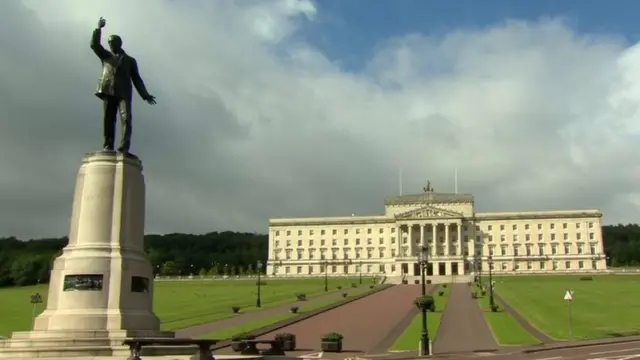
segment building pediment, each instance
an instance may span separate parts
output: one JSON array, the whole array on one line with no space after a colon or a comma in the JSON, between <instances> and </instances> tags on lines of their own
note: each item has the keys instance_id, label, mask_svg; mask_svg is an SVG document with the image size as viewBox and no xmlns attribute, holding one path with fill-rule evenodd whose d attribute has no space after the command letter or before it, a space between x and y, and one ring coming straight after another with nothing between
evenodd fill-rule
<instances>
[{"instance_id":1,"label":"building pediment","mask_svg":"<svg viewBox=\"0 0 640 360\"><path fill-rule=\"evenodd\" d=\"M396 219L403 219L426 218L443 218L462 217L462 214L454 211L442 209L430 206L425 206L419 208L396 215Z\"/></svg>"}]
</instances>

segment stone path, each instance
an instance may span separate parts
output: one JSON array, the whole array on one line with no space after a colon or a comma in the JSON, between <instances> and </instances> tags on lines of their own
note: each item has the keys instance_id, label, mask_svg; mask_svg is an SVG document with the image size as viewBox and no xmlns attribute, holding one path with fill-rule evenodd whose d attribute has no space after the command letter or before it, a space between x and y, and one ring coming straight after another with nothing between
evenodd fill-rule
<instances>
[{"instance_id":1,"label":"stone path","mask_svg":"<svg viewBox=\"0 0 640 360\"><path fill-rule=\"evenodd\" d=\"M377 346L414 306L412 301L422 292L419 285L397 285L361 299L300 322L265 335L261 338L272 339L276 333L287 332L295 334L298 349L295 353L302 354L320 350L321 335L331 332L338 332L344 336L343 345L343 355L369 352Z\"/></svg>"},{"instance_id":2,"label":"stone path","mask_svg":"<svg viewBox=\"0 0 640 360\"><path fill-rule=\"evenodd\" d=\"M370 352L375 354L388 352L397 340L411 324L416 316L420 314L420 312L414 305L400 320L389 332L386 337L373 348ZM435 290L440 286L438 285L426 285L426 295L432 295Z\"/></svg>"},{"instance_id":3,"label":"stone path","mask_svg":"<svg viewBox=\"0 0 640 360\"><path fill-rule=\"evenodd\" d=\"M509 313L520 325L524 329L537 339L544 344L550 344L558 342L537 329L503 299L494 291L494 296L497 301L501 304L505 312Z\"/></svg>"},{"instance_id":4,"label":"stone path","mask_svg":"<svg viewBox=\"0 0 640 360\"><path fill-rule=\"evenodd\" d=\"M249 322L253 322L273 316L290 312L290 308L294 305L300 307L302 311L306 307L332 300L338 301L343 299L342 295L342 291L336 291L328 294L315 297L305 301L299 301L290 303L283 305L245 313L241 313L232 317L177 330L175 331L176 337L183 338L195 338L217 331L243 325ZM353 290L351 287L345 291Z\"/></svg>"},{"instance_id":5,"label":"stone path","mask_svg":"<svg viewBox=\"0 0 640 360\"><path fill-rule=\"evenodd\" d=\"M433 351L436 354L453 353L496 350L498 346L487 323L484 318L483 312L479 305L477 300L471 298L471 288L465 284L450 284L451 289L446 308L441 318L439 328L434 340Z\"/></svg>"}]
</instances>

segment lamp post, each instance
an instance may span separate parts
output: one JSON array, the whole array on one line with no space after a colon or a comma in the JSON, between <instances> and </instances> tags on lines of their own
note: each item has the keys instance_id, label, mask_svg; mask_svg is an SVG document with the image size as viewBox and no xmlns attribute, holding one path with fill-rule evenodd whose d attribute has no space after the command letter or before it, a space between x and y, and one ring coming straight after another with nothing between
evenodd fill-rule
<instances>
[{"instance_id":1,"label":"lamp post","mask_svg":"<svg viewBox=\"0 0 640 360\"><path fill-rule=\"evenodd\" d=\"M493 313L495 308L494 301L493 283L492 278L492 270L493 262L492 255L489 255L488 258L489 272L490 300L490 308Z\"/></svg>"},{"instance_id":2,"label":"lamp post","mask_svg":"<svg viewBox=\"0 0 640 360\"><path fill-rule=\"evenodd\" d=\"M41 296L37 291L36 293L30 296L30 301L33 306L32 315L32 326L34 325L36 314L37 309L37 305L43 303L43 301Z\"/></svg>"},{"instance_id":3,"label":"lamp post","mask_svg":"<svg viewBox=\"0 0 640 360\"><path fill-rule=\"evenodd\" d=\"M327 292L328 292L328 268L327 270L328 264L328 262L325 258L324 265L324 291Z\"/></svg>"},{"instance_id":4,"label":"lamp post","mask_svg":"<svg viewBox=\"0 0 640 360\"><path fill-rule=\"evenodd\" d=\"M257 283L257 292L256 307L260 308L261 306L261 272L263 264L260 260L258 260L256 266L258 274Z\"/></svg>"},{"instance_id":5,"label":"lamp post","mask_svg":"<svg viewBox=\"0 0 640 360\"><path fill-rule=\"evenodd\" d=\"M422 314L421 343L421 355L426 356L430 354L429 343L429 339L427 325L427 311L426 307L421 309ZM428 247L422 245L420 255L421 279L421 284L422 296L426 296L426 283L425 274L428 262Z\"/></svg>"},{"instance_id":6,"label":"lamp post","mask_svg":"<svg viewBox=\"0 0 640 360\"><path fill-rule=\"evenodd\" d=\"M362 282L362 260L359 265L359 283L361 286Z\"/></svg>"}]
</instances>

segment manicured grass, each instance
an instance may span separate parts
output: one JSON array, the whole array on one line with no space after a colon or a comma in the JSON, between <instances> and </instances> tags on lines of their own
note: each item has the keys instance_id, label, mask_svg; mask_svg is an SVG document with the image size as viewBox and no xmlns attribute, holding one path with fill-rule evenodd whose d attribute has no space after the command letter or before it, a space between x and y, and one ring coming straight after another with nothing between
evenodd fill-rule
<instances>
[{"instance_id":1,"label":"manicured grass","mask_svg":"<svg viewBox=\"0 0 640 360\"><path fill-rule=\"evenodd\" d=\"M640 300L640 286L638 286L640 276L630 275L602 275L593 277L593 281L581 281L579 276L502 277L496 279L496 290L505 301L514 308L537 329L557 340L578 339L589 339L640 334ZM573 290L574 294L571 306L573 337L569 336L569 307L563 297L567 289Z\"/></svg>"},{"instance_id":2,"label":"manicured grass","mask_svg":"<svg viewBox=\"0 0 640 360\"><path fill-rule=\"evenodd\" d=\"M504 346L531 345L535 345L540 343L536 338L523 328L520 325L509 313L503 311L503 307L496 301L496 305L500 306L497 312L490 312L490 299L488 291L485 296L481 296L481 290L473 286L478 295L478 302L484 313L484 317L489 326L496 341L500 345Z\"/></svg>"},{"instance_id":3,"label":"manicured grass","mask_svg":"<svg viewBox=\"0 0 640 360\"><path fill-rule=\"evenodd\" d=\"M238 326L209 333L200 337L206 339L213 339L224 340L229 339L233 336L238 334L251 332L258 329L275 324L279 322L293 318L322 308L338 302L348 301L350 298L374 290L365 285L362 285L357 288L344 289L341 291L349 293L346 298L340 298L340 300L330 299L324 301L314 302L300 306L297 313L283 313L248 322Z\"/></svg>"},{"instance_id":4,"label":"manicured grass","mask_svg":"<svg viewBox=\"0 0 640 360\"><path fill-rule=\"evenodd\" d=\"M422 314L420 313L416 316L415 316L410 324L401 335L400 335L391 348L390 351L417 351L422 329ZM451 287L448 284L446 288L442 284L436 291L432 293L436 305L436 309L435 313L427 312L427 328L430 340L433 340L438 330L441 317L445 310ZM443 296L439 296L440 291L444 292Z\"/></svg>"},{"instance_id":5,"label":"manicured grass","mask_svg":"<svg viewBox=\"0 0 640 360\"><path fill-rule=\"evenodd\" d=\"M255 307L257 288L255 279L226 280L193 280L155 281L154 310L160 319L164 330L173 330L218 320L232 316L231 306L240 306L243 312L260 310ZM32 307L29 296L38 291L46 302L47 285L39 286L0 288L0 336L9 336L12 331L29 331L32 323ZM308 298L324 295L324 278L313 278L311 279L294 279L278 280L266 279L266 285L261 287L262 308L296 302L295 293L306 293ZM345 290L349 291L351 283L358 283L358 278L328 278L330 292L339 291L336 286L343 286ZM363 284L371 284L372 278L363 278ZM44 309L44 304L39 304L38 314Z\"/></svg>"}]
</instances>

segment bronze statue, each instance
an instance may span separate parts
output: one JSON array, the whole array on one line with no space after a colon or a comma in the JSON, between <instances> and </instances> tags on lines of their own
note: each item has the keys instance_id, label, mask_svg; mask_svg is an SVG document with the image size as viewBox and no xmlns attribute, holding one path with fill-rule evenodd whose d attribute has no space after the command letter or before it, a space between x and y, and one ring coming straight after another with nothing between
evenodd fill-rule
<instances>
[{"instance_id":1,"label":"bronze statue","mask_svg":"<svg viewBox=\"0 0 640 360\"><path fill-rule=\"evenodd\" d=\"M429 192L433 192L433 188L431 186L431 182L429 181L427 181L427 183L426 187L423 187L423 191L426 193Z\"/></svg>"},{"instance_id":2,"label":"bronze statue","mask_svg":"<svg viewBox=\"0 0 640 360\"><path fill-rule=\"evenodd\" d=\"M111 35L108 39L110 51L106 50L101 44L101 31L106 25L106 20L101 17L98 22L98 26L93 32L90 47L102 62L102 72L95 95L103 101L103 116L104 150L114 150L116 117L119 111L122 130L122 137L118 151L128 154L131 143L132 127L132 82L141 97L148 103L152 105L156 104L155 97L149 94L139 73L137 62L122 49L122 39L117 35Z\"/></svg>"}]
</instances>

